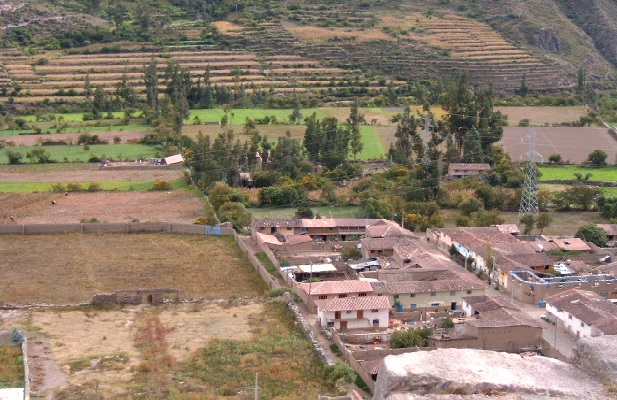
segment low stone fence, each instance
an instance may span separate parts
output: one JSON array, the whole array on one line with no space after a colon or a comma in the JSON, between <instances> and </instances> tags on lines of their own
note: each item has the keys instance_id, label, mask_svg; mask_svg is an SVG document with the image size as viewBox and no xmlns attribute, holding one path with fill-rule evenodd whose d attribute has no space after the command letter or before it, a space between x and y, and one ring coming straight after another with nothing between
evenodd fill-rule
<instances>
[{"instance_id":1,"label":"low stone fence","mask_svg":"<svg viewBox=\"0 0 617 400\"><path fill-rule=\"evenodd\" d=\"M277 281L265 268L262 264L255 256L243 240L239 237L234 230L233 235L238 245L249 261L257 271L261 277L268 286L269 289L277 288L281 286Z\"/></svg>"},{"instance_id":2,"label":"low stone fence","mask_svg":"<svg viewBox=\"0 0 617 400\"><path fill-rule=\"evenodd\" d=\"M225 227L167 222L132 222L130 223L84 223L62 224L20 224L0 225L0 234L29 234L33 235L40 234L85 233L172 233L231 236L236 232L230 227Z\"/></svg>"}]
</instances>

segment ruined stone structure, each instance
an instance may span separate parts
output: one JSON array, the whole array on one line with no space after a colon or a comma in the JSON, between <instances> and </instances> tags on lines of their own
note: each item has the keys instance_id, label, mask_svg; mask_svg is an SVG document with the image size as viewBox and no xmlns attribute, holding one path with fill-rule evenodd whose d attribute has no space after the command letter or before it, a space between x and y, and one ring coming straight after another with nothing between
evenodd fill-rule
<instances>
[{"instance_id":1,"label":"ruined stone structure","mask_svg":"<svg viewBox=\"0 0 617 400\"><path fill-rule=\"evenodd\" d=\"M180 298L180 293L178 289L170 288L151 288L147 289L141 288L142 289L126 290L119 290L112 293L97 294L92 299L91 303L94 305L131 304L162 304L168 302L179 302Z\"/></svg>"}]
</instances>

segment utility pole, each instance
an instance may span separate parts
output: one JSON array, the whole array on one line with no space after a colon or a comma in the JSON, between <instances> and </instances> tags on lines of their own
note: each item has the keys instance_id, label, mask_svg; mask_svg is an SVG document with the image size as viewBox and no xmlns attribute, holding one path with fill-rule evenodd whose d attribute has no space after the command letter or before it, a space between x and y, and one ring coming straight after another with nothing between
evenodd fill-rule
<instances>
[{"instance_id":1,"label":"utility pole","mask_svg":"<svg viewBox=\"0 0 617 400\"><path fill-rule=\"evenodd\" d=\"M255 400L259 400L259 391L260 389L258 383L258 373L256 373L255 381L254 394L254 398Z\"/></svg>"}]
</instances>

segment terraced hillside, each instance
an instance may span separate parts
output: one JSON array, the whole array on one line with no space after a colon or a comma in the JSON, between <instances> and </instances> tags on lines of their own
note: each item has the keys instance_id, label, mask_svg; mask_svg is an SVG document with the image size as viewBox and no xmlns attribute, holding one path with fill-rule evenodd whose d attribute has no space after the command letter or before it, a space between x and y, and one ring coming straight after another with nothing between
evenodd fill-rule
<instances>
[{"instance_id":1,"label":"terraced hillside","mask_svg":"<svg viewBox=\"0 0 617 400\"><path fill-rule=\"evenodd\" d=\"M600 33L610 33L613 5L598 6L601 0L592 0L585 18L576 18L578 7L561 0L525 0L510 2L447 0L396 1L392 0L336 1L275 0L235 3L235 10L229 3L225 13L204 15L193 3L160 1L152 3L152 17L159 22L151 28L143 28L140 11L133 2L117 1L127 8L120 22L112 18L110 3L102 2L91 11L85 2L59 3L44 0L0 1L0 41L28 49L27 56L5 50L0 55L0 101L13 96L17 102L28 102L50 96L50 100L79 98L82 91L78 83L89 73L93 85L109 86L124 74L138 86L141 69L152 57L176 61L190 68L196 78L210 66L213 83L228 86L246 85L245 90L265 89L271 93L310 92L336 99L382 94L386 81L421 80L447 77L465 69L475 84L490 84L501 93L512 94L519 86L524 75L530 88L541 90L557 90L574 86L578 69L585 66L590 78L610 87L615 66ZM142 47L133 45L129 53L123 45L120 55L102 54L68 55L60 49L77 47L95 42L107 42L114 39L144 41ZM594 9L608 30L589 27ZM67 26L77 31L67 33Z\"/></svg>"},{"instance_id":2,"label":"terraced hillside","mask_svg":"<svg viewBox=\"0 0 617 400\"><path fill-rule=\"evenodd\" d=\"M84 96L86 76L92 88L100 86L109 91L115 90L115 85L125 76L137 91L144 89L143 74L145 66L156 60L161 78L169 62L176 62L190 70L194 79L202 78L208 70L211 84L238 88L241 84L247 92L258 89L271 90L277 93L325 90L332 80L342 78L348 73L341 68L322 65L317 60L297 55L275 53L259 56L255 52L212 49L190 49L166 50L148 51L131 50L117 54L93 54L61 55L50 53L33 57L24 55L12 50L0 52L0 101L8 101L9 96L16 102L35 102L47 99L51 101L72 100L81 100ZM376 82L364 81L364 91L379 90Z\"/></svg>"}]
</instances>

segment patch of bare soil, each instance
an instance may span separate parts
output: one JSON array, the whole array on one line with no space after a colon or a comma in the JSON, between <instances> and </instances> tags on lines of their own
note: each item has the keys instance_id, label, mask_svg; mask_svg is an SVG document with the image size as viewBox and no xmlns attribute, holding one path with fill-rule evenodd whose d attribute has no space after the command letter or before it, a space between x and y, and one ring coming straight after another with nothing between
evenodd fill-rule
<instances>
[{"instance_id":1,"label":"patch of bare soil","mask_svg":"<svg viewBox=\"0 0 617 400\"><path fill-rule=\"evenodd\" d=\"M0 193L0 224L19 223L27 224L78 223L83 220L95 219L101 223L124 222L165 222L192 223L198 218L204 216L204 207L200 199L192 193L187 191L177 191L163 192L156 191L152 192L73 192L68 195L55 193L12 194Z\"/></svg>"},{"instance_id":2,"label":"patch of bare soil","mask_svg":"<svg viewBox=\"0 0 617 400\"><path fill-rule=\"evenodd\" d=\"M263 311L263 304L248 302L233 304L215 301L210 303L186 304L159 306L133 306L111 311L99 311L95 310L73 311L42 310L32 312L29 320L30 328L38 331L37 335L46 339L33 339L31 356L35 366L32 370L33 391L40 394L49 393L65 385L72 387L95 385L107 396L127 394L135 368L142 362L142 357L134 342L140 320L155 314L170 331L166 338L169 345L170 353L179 363L188 360L196 350L204 347L211 339L251 340L253 336L249 322ZM0 318L6 312L0 310Z\"/></svg>"},{"instance_id":3,"label":"patch of bare soil","mask_svg":"<svg viewBox=\"0 0 617 400\"><path fill-rule=\"evenodd\" d=\"M79 137L82 133L60 133L58 134L18 135L4 136L3 139L7 142L12 142L17 146L21 145L28 146L40 145L43 142L52 141L56 142L63 141L68 144L77 143ZM98 132L94 133L101 139L106 140L112 144L114 137L118 136L122 138L122 142L125 143L131 140L138 140L144 137L149 131L144 130L142 131L116 131Z\"/></svg>"},{"instance_id":4,"label":"patch of bare soil","mask_svg":"<svg viewBox=\"0 0 617 400\"><path fill-rule=\"evenodd\" d=\"M16 172L0 172L0 181L7 182L47 182L54 183L77 182L129 181L151 181L159 179L169 181L177 180L183 176L183 171L178 169L170 169L162 168L158 169L128 170L119 170L111 168L103 169L99 169L97 164L88 164L88 168L82 170L62 171L48 171L28 172L24 171Z\"/></svg>"}]
</instances>

